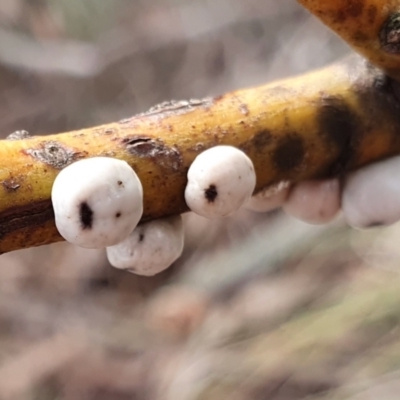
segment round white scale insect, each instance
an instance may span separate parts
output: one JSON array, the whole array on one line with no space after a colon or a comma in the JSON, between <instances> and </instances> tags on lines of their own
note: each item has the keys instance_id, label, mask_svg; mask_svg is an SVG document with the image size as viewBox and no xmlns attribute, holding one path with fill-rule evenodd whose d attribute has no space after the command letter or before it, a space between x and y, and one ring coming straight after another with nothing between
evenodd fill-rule
<instances>
[{"instance_id":1,"label":"round white scale insect","mask_svg":"<svg viewBox=\"0 0 400 400\"><path fill-rule=\"evenodd\" d=\"M283 205L283 210L288 214L304 222L317 225L327 223L334 219L340 210L340 186L338 178L328 180L311 180L298 183L291 189L287 199Z\"/></svg>"},{"instance_id":2,"label":"round white scale insect","mask_svg":"<svg viewBox=\"0 0 400 400\"><path fill-rule=\"evenodd\" d=\"M228 216L237 210L249 200L255 188L256 182L256 177L253 164L249 157L243 152L235 147L227 146L216 146L205 151L198 155L190 167L187 175L188 181L185 192L185 199L188 206L191 210L197 214L207 218L214 218Z\"/></svg>"},{"instance_id":3,"label":"round white scale insect","mask_svg":"<svg viewBox=\"0 0 400 400\"><path fill-rule=\"evenodd\" d=\"M121 242L131 233L138 223L142 215L143 209L143 191L141 183L133 169L124 161L106 157L96 157L78 161L66 167L58 174L53 185L51 198L54 210L56 227L65 240L73 244L86 248L103 248Z\"/></svg>"},{"instance_id":4,"label":"round white scale insect","mask_svg":"<svg viewBox=\"0 0 400 400\"><path fill-rule=\"evenodd\" d=\"M168 268L182 254L184 243L184 234L182 218L180 215L156 220L141 224L132 232L130 236L120 243L106 248L107 256L111 265L119 269L124 269L139 275L150 276L154 275Z\"/></svg>"},{"instance_id":5,"label":"round white scale insect","mask_svg":"<svg viewBox=\"0 0 400 400\"><path fill-rule=\"evenodd\" d=\"M377 226L388 226L400 220L400 183L399 179L400 169L400 157L398 156L389 159L368 165L348 175L344 183L342 202L342 207L345 218L348 224L353 227L362 229Z\"/></svg>"}]
</instances>

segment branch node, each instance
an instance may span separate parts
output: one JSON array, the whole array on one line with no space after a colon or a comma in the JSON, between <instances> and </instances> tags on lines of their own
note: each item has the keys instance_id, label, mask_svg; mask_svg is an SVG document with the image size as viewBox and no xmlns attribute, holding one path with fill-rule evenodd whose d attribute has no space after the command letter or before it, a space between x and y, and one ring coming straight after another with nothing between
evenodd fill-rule
<instances>
[{"instance_id":1,"label":"branch node","mask_svg":"<svg viewBox=\"0 0 400 400\"><path fill-rule=\"evenodd\" d=\"M395 13L390 15L384 24L381 30L380 37L381 44L383 49L388 53L393 54L400 54L400 13Z\"/></svg>"}]
</instances>

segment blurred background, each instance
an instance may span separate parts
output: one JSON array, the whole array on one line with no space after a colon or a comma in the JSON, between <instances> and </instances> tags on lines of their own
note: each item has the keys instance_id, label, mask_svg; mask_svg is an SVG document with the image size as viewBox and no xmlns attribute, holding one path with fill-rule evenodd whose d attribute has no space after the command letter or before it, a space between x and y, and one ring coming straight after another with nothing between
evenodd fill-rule
<instances>
[{"instance_id":1,"label":"blurred background","mask_svg":"<svg viewBox=\"0 0 400 400\"><path fill-rule=\"evenodd\" d=\"M347 229L340 218L329 226L315 227L297 222L278 211L264 215L243 211L232 217L213 223L190 214L185 215L186 244L183 256L172 268L153 278L140 277L110 268L103 251L84 250L63 243L1 255L0 260L0 400L194 400L397 399L400 388L399 326L400 322L399 226L362 232ZM0 130L2 138L17 130L26 130L35 135L62 132L130 117L162 101L206 97L319 68L347 54L349 48L292 0L56 0L9 0L0 2Z\"/></svg>"}]
</instances>

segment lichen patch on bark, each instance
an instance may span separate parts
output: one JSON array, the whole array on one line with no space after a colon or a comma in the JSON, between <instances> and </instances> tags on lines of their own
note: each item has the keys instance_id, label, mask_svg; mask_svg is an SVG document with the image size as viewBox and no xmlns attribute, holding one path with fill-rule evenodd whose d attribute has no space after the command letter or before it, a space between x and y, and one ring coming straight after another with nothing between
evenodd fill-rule
<instances>
[{"instance_id":1,"label":"lichen patch on bark","mask_svg":"<svg viewBox=\"0 0 400 400\"><path fill-rule=\"evenodd\" d=\"M57 169L62 169L70 164L74 161L80 158L83 158L83 154L72 149L59 142L55 141L48 141L40 144L39 148L26 149L24 152L39 161L53 167Z\"/></svg>"},{"instance_id":2,"label":"lichen patch on bark","mask_svg":"<svg viewBox=\"0 0 400 400\"><path fill-rule=\"evenodd\" d=\"M128 152L133 155L140 158L149 158L155 163L163 168L175 171L179 170L182 164L182 157L180 152L175 146L168 146L160 139L155 139L144 136L134 136L130 138L127 138L122 141Z\"/></svg>"},{"instance_id":3,"label":"lichen patch on bark","mask_svg":"<svg viewBox=\"0 0 400 400\"><path fill-rule=\"evenodd\" d=\"M210 97L208 97L200 100L196 99L177 101L174 100L161 103L151 108L146 112L138 115L141 116L150 116L154 115L161 118L166 117L173 115L181 115L192 111L198 108L207 108L211 107L213 103L213 99Z\"/></svg>"},{"instance_id":4,"label":"lichen patch on bark","mask_svg":"<svg viewBox=\"0 0 400 400\"><path fill-rule=\"evenodd\" d=\"M26 139L32 137L28 131L22 130L18 130L10 134L6 137L6 140L19 140Z\"/></svg>"}]
</instances>

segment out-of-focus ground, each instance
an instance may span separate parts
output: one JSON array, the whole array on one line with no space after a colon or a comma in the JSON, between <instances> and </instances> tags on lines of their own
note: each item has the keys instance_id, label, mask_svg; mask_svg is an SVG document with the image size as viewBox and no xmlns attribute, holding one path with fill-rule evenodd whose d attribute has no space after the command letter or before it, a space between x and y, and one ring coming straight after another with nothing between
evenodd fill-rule
<instances>
[{"instance_id":1,"label":"out-of-focus ground","mask_svg":"<svg viewBox=\"0 0 400 400\"><path fill-rule=\"evenodd\" d=\"M11 400L197 400L398 399L400 387L400 327L399 226L363 233L347 229L339 220L329 226L315 228L295 221L278 212L262 215L244 211L221 222L209 222L189 214L185 218L187 236L184 255L171 269L153 278L142 278L110 268L103 251L81 250L64 243L0 256L0 399ZM347 54L348 48L292 0L112 0L9 0L0 2L0 130L2 137L21 128L36 135L59 132L128 117L164 100L198 98L258 84L321 67Z\"/></svg>"}]
</instances>

